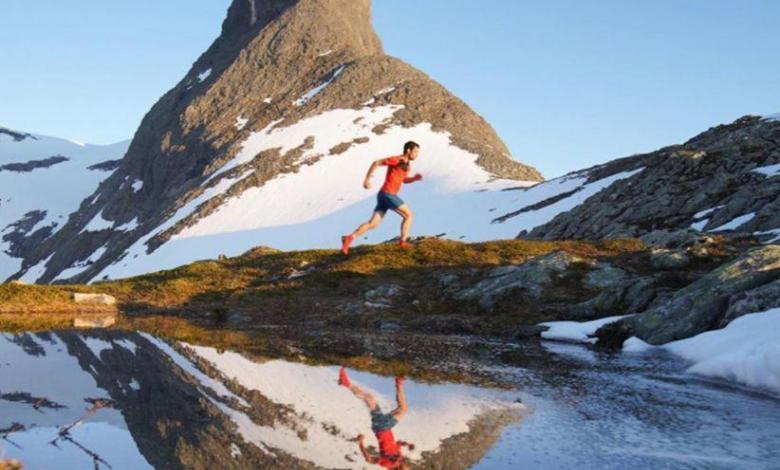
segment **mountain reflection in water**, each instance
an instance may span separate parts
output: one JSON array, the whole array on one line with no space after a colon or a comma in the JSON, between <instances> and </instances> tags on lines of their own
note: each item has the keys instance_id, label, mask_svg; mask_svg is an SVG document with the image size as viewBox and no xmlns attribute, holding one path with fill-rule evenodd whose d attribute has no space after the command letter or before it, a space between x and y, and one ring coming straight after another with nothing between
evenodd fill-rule
<instances>
[{"instance_id":1,"label":"mountain reflection in water","mask_svg":"<svg viewBox=\"0 0 780 470\"><path fill-rule=\"evenodd\" d=\"M0 335L0 457L20 459L29 468L296 468L364 468L368 465L358 445L357 435L373 436L371 415L363 400L356 399L351 390L337 385L339 367L317 367L278 360L255 360L235 352L165 341L145 333L102 330L85 332L56 332ZM427 385L407 380L404 386L409 409L392 430L415 448L404 447L404 457L415 465L454 468L474 465L494 443L503 427L518 418L523 406L515 403L513 394L456 384ZM390 378L349 370L350 381L375 400L380 410L396 409L396 383ZM379 455L376 439L365 439L370 455Z\"/></svg>"}]
</instances>

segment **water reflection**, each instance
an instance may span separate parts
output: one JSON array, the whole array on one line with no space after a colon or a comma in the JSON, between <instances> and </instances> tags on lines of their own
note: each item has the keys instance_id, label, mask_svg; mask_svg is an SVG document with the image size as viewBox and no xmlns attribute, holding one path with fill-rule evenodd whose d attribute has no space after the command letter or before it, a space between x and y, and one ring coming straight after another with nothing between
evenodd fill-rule
<instances>
[{"instance_id":1,"label":"water reflection","mask_svg":"<svg viewBox=\"0 0 780 470\"><path fill-rule=\"evenodd\" d=\"M429 385L354 371L342 373L341 387L337 382L339 369L250 357L234 352L162 340L142 332L93 331L0 335L0 459L19 459L29 468L279 468L364 468L369 464L390 468L417 466L464 468L478 461L499 437L494 422L503 425L516 418L519 408L507 394L454 384ZM371 429L377 441L356 438ZM463 442L472 442L465 456ZM394 432L405 439L397 441Z\"/></svg>"},{"instance_id":2,"label":"water reflection","mask_svg":"<svg viewBox=\"0 0 780 470\"><path fill-rule=\"evenodd\" d=\"M405 378L400 376L395 378L396 407L388 413L383 412L376 398L370 393L351 383L344 367L339 370L338 384L348 389L351 393L364 402L370 412L371 422L371 429L378 443L378 454L374 455L365 445L365 438L363 434L358 435L357 439L361 453L367 463L376 464L382 467L395 469L399 468L406 469L410 467L404 458L402 448L407 447L410 451L415 449L414 444L404 441L396 440L392 430L409 410L404 389Z\"/></svg>"}]
</instances>

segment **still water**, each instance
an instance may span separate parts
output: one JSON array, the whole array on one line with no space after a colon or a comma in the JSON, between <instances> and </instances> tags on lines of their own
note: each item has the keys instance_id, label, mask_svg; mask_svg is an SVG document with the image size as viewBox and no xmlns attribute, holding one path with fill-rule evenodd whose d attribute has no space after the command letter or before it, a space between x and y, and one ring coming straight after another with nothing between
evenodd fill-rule
<instances>
[{"instance_id":1,"label":"still water","mask_svg":"<svg viewBox=\"0 0 780 470\"><path fill-rule=\"evenodd\" d=\"M338 385L339 367L310 365L161 339L142 332L95 330L0 335L0 458L20 459L28 469L93 468L379 468L392 466L418 468L633 468L780 468L780 401L776 397L686 375L684 364L666 356L603 356L578 346L545 343L533 353L544 360L526 361L527 349L500 343L479 367L481 374L489 374L511 386L500 389L453 383L428 383L412 377L402 380L347 368L350 387ZM449 354L452 368L462 361L457 354ZM467 351L470 339L453 348ZM364 435L365 456L361 450L358 435ZM396 413L402 400L407 405L404 413Z\"/></svg>"}]
</instances>

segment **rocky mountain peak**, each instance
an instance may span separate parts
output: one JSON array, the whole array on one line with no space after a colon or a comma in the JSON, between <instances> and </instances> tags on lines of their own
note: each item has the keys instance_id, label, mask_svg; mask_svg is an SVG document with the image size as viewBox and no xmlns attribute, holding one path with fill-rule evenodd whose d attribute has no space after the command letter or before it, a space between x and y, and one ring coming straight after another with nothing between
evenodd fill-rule
<instances>
[{"instance_id":1,"label":"rocky mountain peak","mask_svg":"<svg viewBox=\"0 0 780 470\"><path fill-rule=\"evenodd\" d=\"M371 28L371 0L234 0L223 23L221 38L232 40L238 37L255 35L270 24L277 21L286 25L297 25L291 29L293 33L313 33L318 36L340 37L342 45L360 49L365 53L382 53L381 43Z\"/></svg>"}]
</instances>

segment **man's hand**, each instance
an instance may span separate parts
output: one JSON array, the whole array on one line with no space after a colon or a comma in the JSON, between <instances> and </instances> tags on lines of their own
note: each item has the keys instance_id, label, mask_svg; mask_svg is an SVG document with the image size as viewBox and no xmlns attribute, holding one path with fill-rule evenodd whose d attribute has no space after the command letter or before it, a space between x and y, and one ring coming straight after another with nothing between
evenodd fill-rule
<instances>
[{"instance_id":1,"label":"man's hand","mask_svg":"<svg viewBox=\"0 0 780 470\"><path fill-rule=\"evenodd\" d=\"M369 178L366 178L364 181L363 186L366 190L370 189L371 187L371 183Z\"/></svg>"},{"instance_id":2,"label":"man's hand","mask_svg":"<svg viewBox=\"0 0 780 470\"><path fill-rule=\"evenodd\" d=\"M405 178L403 183L408 184L413 183L419 181L423 179L422 174L418 173L414 175L415 176Z\"/></svg>"},{"instance_id":3,"label":"man's hand","mask_svg":"<svg viewBox=\"0 0 780 470\"><path fill-rule=\"evenodd\" d=\"M359 434L356 438L359 443L363 443L365 441L365 437L364 434Z\"/></svg>"}]
</instances>

